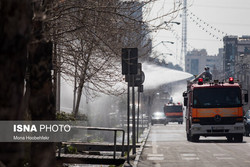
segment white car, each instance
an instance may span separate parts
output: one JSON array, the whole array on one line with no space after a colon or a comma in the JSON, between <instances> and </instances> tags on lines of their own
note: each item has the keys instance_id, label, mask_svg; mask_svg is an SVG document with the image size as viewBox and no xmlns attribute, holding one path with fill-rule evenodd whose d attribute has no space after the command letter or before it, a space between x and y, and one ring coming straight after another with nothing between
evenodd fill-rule
<instances>
[{"instance_id":1,"label":"white car","mask_svg":"<svg viewBox=\"0 0 250 167\"><path fill-rule=\"evenodd\" d=\"M158 124L162 124L166 125L167 123L166 117L164 113L165 112L154 112L151 117L151 125Z\"/></svg>"},{"instance_id":2,"label":"white car","mask_svg":"<svg viewBox=\"0 0 250 167\"><path fill-rule=\"evenodd\" d=\"M249 136L250 130L250 110L248 110L245 115L244 118L245 133L245 136Z\"/></svg>"}]
</instances>

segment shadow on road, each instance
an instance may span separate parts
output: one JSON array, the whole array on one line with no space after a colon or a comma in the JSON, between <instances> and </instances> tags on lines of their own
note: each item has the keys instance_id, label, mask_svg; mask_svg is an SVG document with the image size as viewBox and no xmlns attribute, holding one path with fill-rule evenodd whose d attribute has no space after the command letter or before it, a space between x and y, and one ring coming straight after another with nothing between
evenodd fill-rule
<instances>
[{"instance_id":1,"label":"shadow on road","mask_svg":"<svg viewBox=\"0 0 250 167\"><path fill-rule=\"evenodd\" d=\"M226 140L218 139L201 139L197 142L195 143L246 143L246 141L240 142L230 142L225 139Z\"/></svg>"}]
</instances>

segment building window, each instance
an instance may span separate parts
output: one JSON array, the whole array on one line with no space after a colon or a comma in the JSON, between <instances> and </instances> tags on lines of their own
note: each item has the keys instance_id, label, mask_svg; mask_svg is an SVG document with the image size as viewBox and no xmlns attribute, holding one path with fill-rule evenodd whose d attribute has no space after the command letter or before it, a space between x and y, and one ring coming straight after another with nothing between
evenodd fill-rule
<instances>
[{"instance_id":1,"label":"building window","mask_svg":"<svg viewBox=\"0 0 250 167\"><path fill-rule=\"evenodd\" d=\"M199 71L199 60L197 59L192 59L191 62L191 73L194 75L198 75Z\"/></svg>"}]
</instances>

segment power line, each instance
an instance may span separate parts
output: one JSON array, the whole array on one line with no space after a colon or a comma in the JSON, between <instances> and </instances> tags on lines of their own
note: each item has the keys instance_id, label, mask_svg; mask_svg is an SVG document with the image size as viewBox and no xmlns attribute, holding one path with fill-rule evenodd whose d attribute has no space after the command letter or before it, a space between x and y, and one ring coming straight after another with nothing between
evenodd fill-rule
<instances>
[{"instance_id":1,"label":"power line","mask_svg":"<svg viewBox=\"0 0 250 167\"><path fill-rule=\"evenodd\" d=\"M189 16L190 20L196 24L199 28L205 32L210 36L220 41L222 41L222 37L218 37L214 32L218 33L224 36L228 35L228 34L215 27L201 19L192 12L191 11L187 11L190 12L186 15Z\"/></svg>"},{"instance_id":2,"label":"power line","mask_svg":"<svg viewBox=\"0 0 250 167\"><path fill-rule=\"evenodd\" d=\"M196 40L210 42L221 42L219 40L213 39L206 39L202 38L204 39L200 38L187 38L190 40Z\"/></svg>"},{"instance_id":3,"label":"power line","mask_svg":"<svg viewBox=\"0 0 250 167\"><path fill-rule=\"evenodd\" d=\"M203 38L191 38L187 37L188 40L197 40L202 41L215 42L219 42L221 41L214 39L212 39L208 38L210 39L206 38L207 39ZM165 35L161 35L160 38L164 38L165 40L165 38L172 39L176 39L176 41L178 37ZM188 42L187 45L189 45ZM170 31L172 31L171 29Z\"/></svg>"},{"instance_id":4,"label":"power line","mask_svg":"<svg viewBox=\"0 0 250 167\"><path fill-rule=\"evenodd\" d=\"M180 42L182 42L182 40L180 36L175 30L171 29L170 30L170 31L172 34L176 39L177 40ZM186 42L187 46L191 49L188 50L192 50L196 47L194 47L187 42L187 44ZM189 38L188 37L188 39L189 39Z\"/></svg>"},{"instance_id":5,"label":"power line","mask_svg":"<svg viewBox=\"0 0 250 167\"><path fill-rule=\"evenodd\" d=\"M217 22L211 22L211 23L220 25L224 25L237 26L241 26L239 27L245 26L249 27L250 25L250 24L234 23L225 23L219 22L221 23Z\"/></svg>"},{"instance_id":6,"label":"power line","mask_svg":"<svg viewBox=\"0 0 250 167\"><path fill-rule=\"evenodd\" d=\"M250 8L246 7L239 7L227 6L229 7L225 6L220 6L206 5L192 5L196 7L212 8L217 8L222 9L222 8L226 9L230 9L231 11L231 9L238 10L250 10Z\"/></svg>"}]
</instances>

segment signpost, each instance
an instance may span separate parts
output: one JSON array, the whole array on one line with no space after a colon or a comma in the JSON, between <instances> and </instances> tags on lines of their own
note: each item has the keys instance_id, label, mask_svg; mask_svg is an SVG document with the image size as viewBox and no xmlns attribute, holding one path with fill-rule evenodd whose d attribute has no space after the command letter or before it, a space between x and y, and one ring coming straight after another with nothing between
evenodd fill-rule
<instances>
[{"instance_id":1,"label":"signpost","mask_svg":"<svg viewBox=\"0 0 250 167\"><path fill-rule=\"evenodd\" d=\"M130 84L131 82L134 83L133 76L132 78L129 76L137 74L138 55L138 49L136 48L123 48L122 51L122 74L128 76L128 82L127 101L127 160L128 164L129 162L130 142L129 136L130 130ZM134 105L132 108L133 111L134 107ZM134 86L135 85L131 86L134 87ZM133 98L132 99L133 101Z\"/></svg>"},{"instance_id":2,"label":"signpost","mask_svg":"<svg viewBox=\"0 0 250 167\"><path fill-rule=\"evenodd\" d=\"M130 87L132 87L132 134L133 154L137 153L136 152L136 144L135 115L135 99L134 86L138 87L138 102L137 123L137 141L138 143L139 125L139 108L140 94L143 90L143 88L142 84L145 80L145 76L142 70L142 66L141 63L138 63L138 49L136 48L123 48L122 51L122 74L125 75L125 81L128 82L127 103L127 144L128 150L127 161L129 164L129 155L130 147L129 143L130 121Z\"/></svg>"}]
</instances>

